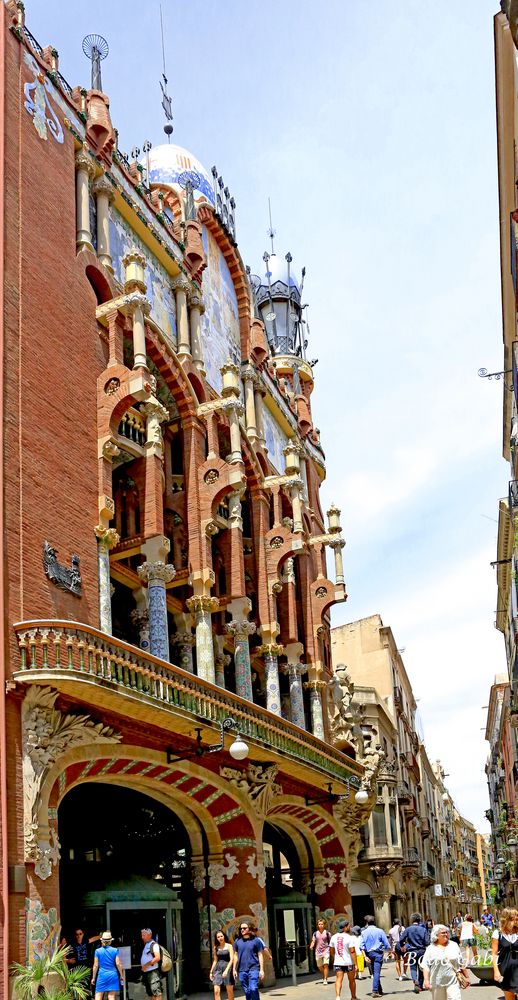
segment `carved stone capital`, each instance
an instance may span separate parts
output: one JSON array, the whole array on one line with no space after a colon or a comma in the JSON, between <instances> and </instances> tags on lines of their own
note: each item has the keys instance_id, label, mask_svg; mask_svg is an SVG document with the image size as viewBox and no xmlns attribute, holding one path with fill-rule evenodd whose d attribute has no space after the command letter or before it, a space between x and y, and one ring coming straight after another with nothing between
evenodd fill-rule
<instances>
[{"instance_id":1,"label":"carved stone capital","mask_svg":"<svg viewBox=\"0 0 518 1000\"><path fill-rule=\"evenodd\" d=\"M93 185L93 193L96 195L103 195L107 196L108 200L112 201L114 197L114 190L113 186L106 175L104 173L96 179Z\"/></svg>"},{"instance_id":2,"label":"carved stone capital","mask_svg":"<svg viewBox=\"0 0 518 1000\"><path fill-rule=\"evenodd\" d=\"M264 656L275 657L282 655L284 648L283 644L273 643L267 643L255 648L255 652L259 654Z\"/></svg>"},{"instance_id":3,"label":"carved stone capital","mask_svg":"<svg viewBox=\"0 0 518 1000\"><path fill-rule=\"evenodd\" d=\"M94 533L100 544L109 549L118 545L120 540L120 537L115 528L104 527L103 525L99 524L94 527Z\"/></svg>"},{"instance_id":4,"label":"carved stone capital","mask_svg":"<svg viewBox=\"0 0 518 1000\"><path fill-rule=\"evenodd\" d=\"M340 549L344 548L346 544L345 540L341 537L335 537L329 544L330 548L335 549Z\"/></svg>"},{"instance_id":5,"label":"carved stone capital","mask_svg":"<svg viewBox=\"0 0 518 1000\"><path fill-rule=\"evenodd\" d=\"M213 613L219 609L219 602L218 598L209 596L194 596L187 599L186 604L190 612L195 614L200 613Z\"/></svg>"},{"instance_id":6,"label":"carved stone capital","mask_svg":"<svg viewBox=\"0 0 518 1000\"><path fill-rule=\"evenodd\" d=\"M109 461L112 461L112 459L118 457L120 454L120 450L117 444L113 438L110 438L103 443L102 450L103 457Z\"/></svg>"},{"instance_id":7,"label":"carved stone capital","mask_svg":"<svg viewBox=\"0 0 518 1000\"><path fill-rule=\"evenodd\" d=\"M169 418L168 410L156 399L152 398L141 406L141 412L145 413L148 418L154 419L160 423L163 422Z\"/></svg>"},{"instance_id":8,"label":"carved stone capital","mask_svg":"<svg viewBox=\"0 0 518 1000\"><path fill-rule=\"evenodd\" d=\"M240 620L234 620L225 625L226 632L234 636L235 639L240 638L246 638L250 635L256 633L256 624L245 619Z\"/></svg>"},{"instance_id":9,"label":"carved stone capital","mask_svg":"<svg viewBox=\"0 0 518 1000\"><path fill-rule=\"evenodd\" d=\"M280 666L279 669L284 673L293 676L297 675L301 676L308 671L308 665L300 663L288 663Z\"/></svg>"},{"instance_id":10,"label":"carved stone capital","mask_svg":"<svg viewBox=\"0 0 518 1000\"><path fill-rule=\"evenodd\" d=\"M259 379L258 374L252 365L247 365L241 370L241 374L244 381L249 381L253 383L254 388L259 385Z\"/></svg>"},{"instance_id":11,"label":"carved stone capital","mask_svg":"<svg viewBox=\"0 0 518 1000\"><path fill-rule=\"evenodd\" d=\"M182 273L175 278L171 281L171 287L176 291L184 292L187 295L191 291L192 287L191 283L185 275Z\"/></svg>"},{"instance_id":12,"label":"carved stone capital","mask_svg":"<svg viewBox=\"0 0 518 1000\"><path fill-rule=\"evenodd\" d=\"M85 171L89 177L93 177L96 169L94 161L85 148L83 148L76 153L75 161L76 169Z\"/></svg>"},{"instance_id":13,"label":"carved stone capital","mask_svg":"<svg viewBox=\"0 0 518 1000\"><path fill-rule=\"evenodd\" d=\"M130 613L130 617L133 624L139 631L149 625L149 613L148 609L144 610L135 609Z\"/></svg>"},{"instance_id":14,"label":"carved stone capital","mask_svg":"<svg viewBox=\"0 0 518 1000\"><path fill-rule=\"evenodd\" d=\"M122 259L121 264L126 268L132 264L136 264L145 269L147 263L146 258L142 252L135 247L129 250Z\"/></svg>"},{"instance_id":15,"label":"carved stone capital","mask_svg":"<svg viewBox=\"0 0 518 1000\"><path fill-rule=\"evenodd\" d=\"M317 692L319 693L324 690L327 686L326 682L321 680L313 680L311 681L307 681L303 683L303 687L308 690Z\"/></svg>"},{"instance_id":16,"label":"carved stone capital","mask_svg":"<svg viewBox=\"0 0 518 1000\"><path fill-rule=\"evenodd\" d=\"M151 305L149 300L142 292L134 291L125 296L124 297L124 304L126 307L129 314L132 315L137 308L141 309L144 315L148 315L151 309Z\"/></svg>"},{"instance_id":17,"label":"carved stone capital","mask_svg":"<svg viewBox=\"0 0 518 1000\"><path fill-rule=\"evenodd\" d=\"M177 632L170 635L170 640L173 645L177 647L184 646L194 647L196 639L192 632Z\"/></svg>"},{"instance_id":18,"label":"carved stone capital","mask_svg":"<svg viewBox=\"0 0 518 1000\"><path fill-rule=\"evenodd\" d=\"M203 300L201 296L198 292L193 292L189 297L188 301L191 309L197 309L202 316L205 311L205 306Z\"/></svg>"},{"instance_id":19,"label":"carved stone capital","mask_svg":"<svg viewBox=\"0 0 518 1000\"><path fill-rule=\"evenodd\" d=\"M137 570L139 578L143 581L149 584L158 583L168 584L173 580L176 574L174 566L170 564L166 564L161 561L151 562L145 561Z\"/></svg>"}]
</instances>

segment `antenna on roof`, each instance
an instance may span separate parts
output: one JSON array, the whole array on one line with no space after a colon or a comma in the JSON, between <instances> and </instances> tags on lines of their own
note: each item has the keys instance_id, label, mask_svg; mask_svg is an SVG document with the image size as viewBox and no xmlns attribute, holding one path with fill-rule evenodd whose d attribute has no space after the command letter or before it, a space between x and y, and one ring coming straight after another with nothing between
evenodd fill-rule
<instances>
[{"instance_id":1,"label":"antenna on roof","mask_svg":"<svg viewBox=\"0 0 518 1000\"><path fill-rule=\"evenodd\" d=\"M271 241L271 253L274 254L274 238L277 232L273 228L272 223L271 204L270 197L268 197L269 221L270 224L268 229L267 234Z\"/></svg>"},{"instance_id":2,"label":"antenna on roof","mask_svg":"<svg viewBox=\"0 0 518 1000\"><path fill-rule=\"evenodd\" d=\"M162 9L162 4L159 5L160 13L161 39L162 48L163 68L162 78L159 82L162 93L162 105L166 119L166 123L164 126L164 131L167 136L168 142L170 142L170 137L173 132L173 125L171 124L173 119L172 108L172 101L167 92L167 87L168 81L166 75L165 48L164 39L164 33Z\"/></svg>"},{"instance_id":3,"label":"antenna on roof","mask_svg":"<svg viewBox=\"0 0 518 1000\"><path fill-rule=\"evenodd\" d=\"M107 42L102 36L95 34L89 34L83 39L82 48L85 55L90 59L92 64L91 77L91 90L102 91L101 68L101 61L105 59L109 52L109 47Z\"/></svg>"}]
</instances>

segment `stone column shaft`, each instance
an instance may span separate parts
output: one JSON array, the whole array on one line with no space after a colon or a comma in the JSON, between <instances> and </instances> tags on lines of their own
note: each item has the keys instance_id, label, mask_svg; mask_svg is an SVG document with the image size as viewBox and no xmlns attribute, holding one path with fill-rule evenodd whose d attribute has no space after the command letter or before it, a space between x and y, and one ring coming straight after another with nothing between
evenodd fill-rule
<instances>
[{"instance_id":1,"label":"stone column shaft","mask_svg":"<svg viewBox=\"0 0 518 1000\"><path fill-rule=\"evenodd\" d=\"M93 190L97 200L97 253L100 263L112 270L112 260L110 252L109 207L110 202L113 197L113 189L111 183L104 174L94 183Z\"/></svg>"},{"instance_id":2,"label":"stone column shaft","mask_svg":"<svg viewBox=\"0 0 518 1000\"><path fill-rule=\"evenodd\" d=\"M346 543L342 540L330 544L334 552L335 568L335 576L337 584L344 584L345 580L344 578L342 549Z\"/></svg>"},{"instance_id":3,"label":"stone column shaft","mask_svg":"<svg viewBox=\"0 0 518 1000\"><path fill-rule=\"evenodd\" d=\"M265 443L265 436L263 414L263 395L260 389L254 388L255 413L256 415L256 426L257 436L260 442L263 444Z\"/></svg>"},{"instance_id":4,"label":"stone column shaft","mask_svg":"<svg viewBox=\"0 0 518 1000\"><path fill-rule=\"evenodd\" d=\"M77 249L85 248L93 251L92 238L90 227L89 186L89 178L93 176L94 166L90 157L85 150L77 152L76 161L76 243Z\"/></svg>"},{"instance_id":5,"label":"stone column shaft","mask_svg":"<svg viewBox=\"0 0 518 1000\"><path fill-rule=\"evenodd\" d=\"M175 282L177 335L178 340L177 347L177 353L180 359L191 357L191 345L189 327L189 320L187 302L187 293L189 286L188 279L178 278Z\"/></svg>"},{"instance_id":6,"label":"stone column shaft","mask_svg":"<svg viewBox=\"0 0 518 1000\"><path fill-rule=\"evenodd\" d=\"M230 462L233 463L242 461L240 426L239 424L238 405L229 408L230 440L231 453L230 456Z\"/></svg>"},{"instance_id":7,"label":"stone column shaft","mask_svg":"<svg viewBox=\"0 0 518 1000\"><path fill-rule=\"evenodd\" d=\"M145 562L138 569L139 578L148 582L149 619L150 635L150 652L154 655L169 662L169 649L166 584L172 581L175 575L175 568L171 565L159 561L155 562Z\"/></svg>"},{"instance_id":8,"label":"stone column shaft","mask_svg":"<svg viewBox=\"0 0 518 1000\"><path fill-rule=\"evenodd\" d=\"M147 367L147 361L145 337L145 333L144 312L141 304L136 304L133 311L133 331L134 367Z\"/></svg>"},{"instance_id":9,"label":"stone column shaft","mask_svg":"<svg viewBox=\"0 0 518 1000\"><path fill-rule=\"evenodd\" d=\"M209 597L192 597L186 601L188 609L195 615L196 636L197 675L214 684L215 680L215 669L211 614L219 608L219 602L217 598Z\"/></svg>"},{"instance_id":10,"label":"stone column shaft","mask_svg":"<svg viewBox=\"0 0 518 1000\"><path fill-rule=\"evenodd\" d=\"M302 513L300 491L300 487L293 487L291 494L293 518L293 533L302 532L303 528L302 519Z\"/></svg>"},{"instance_id":11,"label":"stone column shaft","mask_svg":"<svg viewBox=\"0 0 518 1000\"><path fill-rule=\"evenodd\" d=\"M244 619L231 621L226 627L227 632L234 636L234 656L236 687L236 693L249 701L253 701L250 654L249 645L249 635L256 632L256 624Z\"/></svg>"},{"instance_id":12,"label":"stone column shaft","mask_svg":"<svg viewBox=\"0 0 518 1000\"><path fill-rule=\"evenodd\" d=\"M190 340L193 362L194 367L198 369L204 376L206 373L204 365L201 332L201 316L204 311L204 307L200 296L196 294L190 297Z\"/></svg>"},{"instance_id":13,"label":"stone column shaft","mask_svg":"<svg viewBox=\"0 0 518 1000\"><path fill-rule=\"evenodd\" d=\"M107 528L100 524L94 530L98 543L99 602L99 609L100 629L108 634L112 635L111 588L110 559L110 547L117 545L120 539L118 534L114 528Z\"/></svg>"},{"instance_id":14,"label":"stone column shaft","mask_svg":"<svg viewBox=\"0 0 518 1000\"><path fill-rule=\"evenodd\" d=\"M257 381L257 377L252 368L246 368L243 373L245 405L245 417L247 433L252 440L257 438L256 408L255 403L254 386Z\"/></svg>"}]
</instances>

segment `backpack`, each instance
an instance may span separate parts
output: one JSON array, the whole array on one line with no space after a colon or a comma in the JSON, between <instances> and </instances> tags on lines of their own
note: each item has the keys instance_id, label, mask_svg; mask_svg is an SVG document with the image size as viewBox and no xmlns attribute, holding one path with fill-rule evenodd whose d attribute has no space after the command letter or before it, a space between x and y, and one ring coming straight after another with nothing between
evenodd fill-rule
<instances>
[{"instance_id":1,"label":"backpack","mask_svg":"<svg viewBox=\"0 0 518 1000\"><path fill-rule=\"evenodd\" d=\"M172 958L168 950L155 941L151 941L149 945L158 945L160 956L158 962L158 971L161 975L169 972L172 968Z\"/></svg>"}]
</instances>

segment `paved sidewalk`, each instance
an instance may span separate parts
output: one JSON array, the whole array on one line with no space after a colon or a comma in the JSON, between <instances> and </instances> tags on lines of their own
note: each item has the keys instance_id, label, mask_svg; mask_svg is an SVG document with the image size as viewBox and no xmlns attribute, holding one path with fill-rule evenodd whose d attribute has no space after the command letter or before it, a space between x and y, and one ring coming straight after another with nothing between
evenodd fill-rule
<instances>
[{"instance_id":1,"label":"paved sidewalk","mask_svg":"<svg viewBox=\"0 0 518 1000\"><path fill-rule=\"evenodd\" d=\"M274 1000L335 1000L334 977L331 973L328 987L323 985L320 977L313 975L300 976L295 987L291 978L277 980L276 986L264 987L261 991L261 996ZM389 963L383 966L381 983L385 996L401 996L401 1000L414 1000L413 985L411 980L398 981L393 963ZM465 991L463 996L472 1000L505 1000L501 988L491 985L483 985L472 975L472 986L469 991ZM356 982L358 1000L367 1000L372 990L372 979L368 977ZM191 1000L214 1000L213 991L189 995ZM342 988L342 1000L351 1000L347 981ZM242 991L236 986L237 997L243 997ZM422 996L422 1000L426 1000L429 992L425 991ZM471 998L471 989L476 992ZM226 997L222 990L222 1000Z\"/></svg>"}]
</instances>

